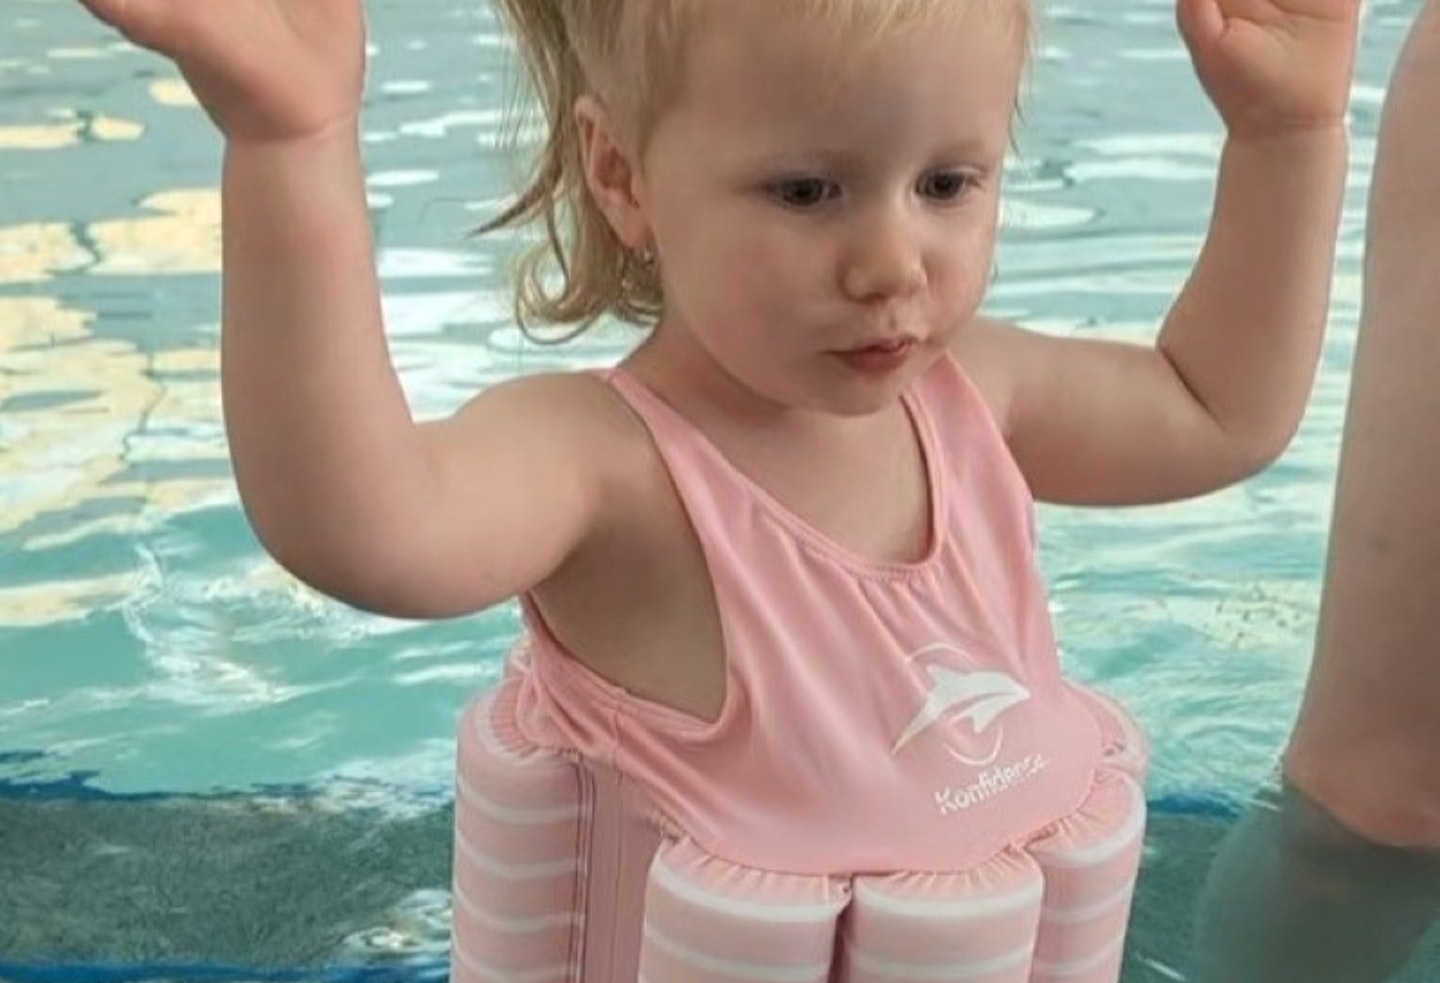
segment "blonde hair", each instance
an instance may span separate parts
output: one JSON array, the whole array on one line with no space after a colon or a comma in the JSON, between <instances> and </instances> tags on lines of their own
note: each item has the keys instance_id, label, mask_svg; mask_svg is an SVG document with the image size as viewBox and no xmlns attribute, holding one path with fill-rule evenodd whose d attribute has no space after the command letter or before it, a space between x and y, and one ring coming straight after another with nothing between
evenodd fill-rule
<instances>
[{"instance_id":1,"label":"blonde hair","mask_svg":"<svg viewBox=\"0 0 1440 983\"><path fill-rule=\"evenodd\" d=\"M657 121L681 87L685 42L707 7L742 0L493 0L517 41L529 83L510 115L513 139L518 142L533 99L538 98L548 133L526 187L501 214L481 227L480 232L540 224L545 239L520 257L514 310L521 329L535 340L565 341L577 336L606 314L637 325L655 324L662 312L663 293L657 264L621 243L586 187L581 133L573 111L580 97L593 93L611 109L634 153L641 154ZM999 11L1007 14L1022 43L1028 46L1032 28L1029 0L751 0L785 6L786 15L806 17L851 44L879 38L904 25L947 14ZM558 338L539 338L531 330L536 323L576 326Z\"/></svg>"}]
</instances>

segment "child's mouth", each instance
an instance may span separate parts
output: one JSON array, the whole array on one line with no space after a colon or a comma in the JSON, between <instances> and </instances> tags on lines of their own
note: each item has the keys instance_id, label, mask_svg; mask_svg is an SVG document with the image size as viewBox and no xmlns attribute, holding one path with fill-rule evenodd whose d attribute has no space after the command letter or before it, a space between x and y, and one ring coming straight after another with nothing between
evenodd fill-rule
<instances>
[{"instance_id":1,"label":"child's mouth","mask_svg":"<svg viewBox=\"0 0 1440 983\"><path fill-rule=\"evenodd\" d=\"M856 347L835 352L838 359L855 371L871 375L888 374L903 366L907 360L914 343L910 338L893 338L866 343Z\"/></svg>"}]
</instances>

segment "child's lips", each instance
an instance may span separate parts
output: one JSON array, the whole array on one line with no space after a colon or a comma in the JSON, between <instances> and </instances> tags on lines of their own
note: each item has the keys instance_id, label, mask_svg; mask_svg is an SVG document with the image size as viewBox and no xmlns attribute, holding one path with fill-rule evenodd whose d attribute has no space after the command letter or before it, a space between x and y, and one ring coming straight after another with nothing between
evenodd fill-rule
<instances>
[{"instance_id":1,"label":"child's lips","mask_svg":"<svg viewBox=\"0 0 1440 983\"><path fill-rule=\"evenodd\" d=\"M834 352L837 358L854 371L868 375L881 375L888 374L902 367L907 361L915 343L913 339L903 337L870 340L849 348Z\"/></svg>"},{"instance_id":2,"label":"child's lips","mask_svg":"<svg viewBox=\"0 0 1440 983\"><path fill-rule=\"evenodd\" d=\"M914 339L904 336L880 338L864 341L852 347L842 350L841 354L862 353L892 353L910 348L914 343Z\"/></svg>"}]
</instances>

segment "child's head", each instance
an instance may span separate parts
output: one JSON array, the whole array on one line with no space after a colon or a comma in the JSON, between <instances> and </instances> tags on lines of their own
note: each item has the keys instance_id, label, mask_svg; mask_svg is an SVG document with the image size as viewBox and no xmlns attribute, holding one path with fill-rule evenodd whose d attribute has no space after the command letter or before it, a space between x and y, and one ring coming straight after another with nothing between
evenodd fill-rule
<instances>
[{"instance_id":1,"label":"child's head","mask_svg":"<svg viewBox=\"0 0 1440 983\"><path fill-rule=\"evenodd\" d=\"M701 302L688 261L735 262L750 229L749 258L755 262L840 262L837 210L844 209L849 226L882 218L871 209L886 182L929 181L926 202L952 198L930 223L932 232L984 238L972 275L981 281L989 275L987 212L993 204L1030 33L1028 0L497 0L515 32L548 118L550 136L531 186L492 227L542 221L550 241L525 267L520 302L522 321L584 325L606 312L641 324L687 312L687 296ZM733 276L710 287L722 291L742 286ZM794 197L821 192L827 200L811 204ZM788 272L771 268L751 272L751 278Z\"/></svg>"}]
</instances>

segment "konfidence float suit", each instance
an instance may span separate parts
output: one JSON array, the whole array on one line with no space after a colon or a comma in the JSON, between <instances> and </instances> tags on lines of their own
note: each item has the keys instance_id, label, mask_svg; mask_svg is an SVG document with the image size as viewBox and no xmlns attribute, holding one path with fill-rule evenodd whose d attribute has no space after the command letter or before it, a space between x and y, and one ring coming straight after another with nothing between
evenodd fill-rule
<instances>
[{"instance_id":1,"label":"konfidence float suit","mask_svg":"<svg viewBox=\"0 0 1440 983\"><path fill-rule=\"evenodd\" d=\"M904 400L924 449L931 482L932 542L928 556L913 565L870 562L824 537L735 469L695 428L630 375L616 369L608 379L651 431L706 554L725 641L728 689L720 717L713 724L636 698L598 677L565 653L527 602L528 634L512 655L503 684L468 708L459 734L452 974L455 983L951 983L1112 983L1117 979L1145 824L1144 740L1123 710L1061 677L1044 585L1034 559L1033 503L992 417L958 365L947 357L920 378Z\"/></svg>"}]
</instances>

